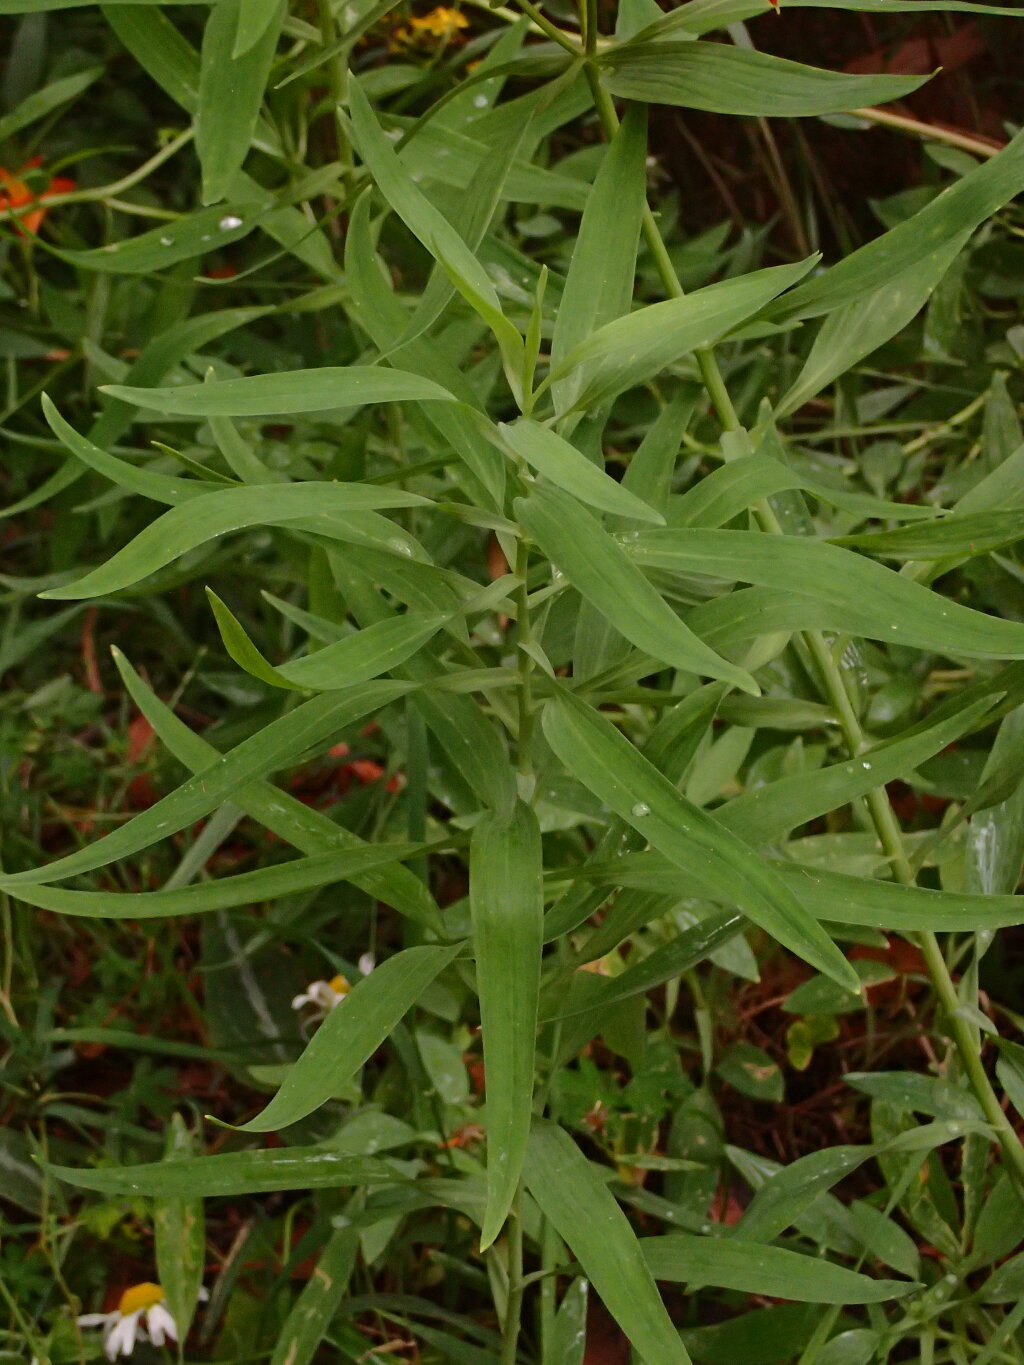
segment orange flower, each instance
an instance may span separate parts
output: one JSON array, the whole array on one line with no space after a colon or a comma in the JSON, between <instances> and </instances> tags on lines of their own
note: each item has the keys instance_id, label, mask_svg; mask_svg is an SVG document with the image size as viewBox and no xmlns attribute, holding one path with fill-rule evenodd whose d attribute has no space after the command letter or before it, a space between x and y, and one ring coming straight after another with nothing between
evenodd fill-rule
<instances>
[{"instance_id":1,"label":"orange flower","mask_svg":"<svg viewBox=\"0 0 1024 1365\"><path fill-rule=\"evenodd\" d=\"M28 205L40 205L14 219L16 230L23 234L36 235L47 211L42 204L47 198L68 192L76 188L76 181L63 177L51 178L46 188L38 193L27 185L20 177L41 164L41 157L34 157L15 175L0 165L0 210L19 210Z\"/></svg>"}]
</instances>

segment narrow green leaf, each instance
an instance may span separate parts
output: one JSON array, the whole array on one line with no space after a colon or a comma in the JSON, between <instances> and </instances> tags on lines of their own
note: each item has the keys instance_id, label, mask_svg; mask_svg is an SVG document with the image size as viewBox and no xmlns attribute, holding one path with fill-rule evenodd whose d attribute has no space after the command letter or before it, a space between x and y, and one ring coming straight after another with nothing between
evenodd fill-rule
<instances>
[{"instance_id":1,"label":"narrow green leaf","mask_svg":"<svg viewBox=\"0 0 1024 1365\"><path fill-rule=\"evenodd\" d=\"M209 587L207 592L226 648L232 659L243 669L273 686L294 690L332 691L379 676L404 662L436 634L447 618L441 614L411 613L376 623L314 653L276 668L264 658L236 618Z\"/></svg>"},{"instance_id":2,"label":"narrow green leaf","mask_svg":"<svg viewBox=\"0 0 1024 1365\"><path fill-rule=\"evenodd\" d=\"M365 366L343 368L335 367L251 376L199 384L147 389L115 385L102 386L101 391L138 407L185 416L200 417L223 416L236 417L285 415L327 411L376 403L408 401L452 401L451 394L432 381L396 370Z\"/></svg>"},{"instance_id":3,"label":"narrow green leaf","mask_svg":"<svg viewBox=\"0 0 1024 1365\"><path fill-rule=\"evenodd\" d=\"M394 148L382 131L358 82L352 79L349 91L352 124L357 147L383 197L433 257L442 264L461 293L489 324L514 374L518 373L523 355L523 339L503 314L500 302L486 271L448 221L419 190L399 160Z\"/></svg>"},{"instance_id":4,"label":"narrow green leaf","mask_svg":"<svg viewBox=\"0 0 1024 1365\"><path fill-rule=\"evenodd\" d=\"M696 349L710 345L753 316L815 266L817 256L795 264L756 271L706 287L684 297L650 305L608 323L580 342L551 374L552 383L571 374L577 366L585 366L586 380L574 404L574 410L589 408L633 386L650 382L657 374Z\"/></svg>"},{"instance_id":5,"label":"narrow green leaf","mask_svg":"<svg viewBox=\"0 0 1024 1365\"><path fill-rule=\"evenodd\" d=\"M647 1265L656 1280L708 1285L737 1291L808 1303L851 1304L880 1303L901 1297L921 1287L913 1282L875 1279L827 1261L778 1248L723 1238L703 1237L675 1231L667 1236L643 1238L640 1244Z\"/></svg>"},{"instance_id":6,"label":"narrow green leaf","mask_svg":"<svg viewBox=\"0 0 1024 1365\"><path fill-rule=\"evenodd\" d=\"M370 847L360 837L290 794L266 782L257 780L240 786L233 794L233 803L304 853L313 855ZM115 663L128 692L169 752L195 774L203 771L223 755L176 716L143 681L120 652L114 651ZM401 863L389 863L378 869L352 874L352 882L373 898L391 906L435 932L441 931L440 912L423 882Z\"/></svg>"},{"instance_id":7,"label":"narrow green leaf","mask_svg":"<svg viewBox=\"0 0 1024 1365\"><path fill-rule=\"evenodd\" d=\"M169 268L182 261L193 259L243 239L265 220L274 203L268 196L260 200L254 198L197 211L130 238L88 250L61 250L61 258L79 269L110 274L150 274Z\"/></svg>"},{"instance_id":8,"label":"narrow green leaf","mask_svg":"<svg viewBox=\"0 0 1024 1365\"><path fill-rule=\"evenodd\" d=\"M307 1280L286 1319L270 1359L270 1365L309 1365L326 1335L345 1293L355 1266L359 1243L359 1229L354 1226L344 1226L333 1231L318 1259L315 1271Z\"/></svg>"},{"instance_id":9,"label":"narrow green leaf","mask_svg":"<svg viewBox=\"0 0 1024 1365\"><path fill-rule=\"evenodd\" d=\"M164 1197L155 1201L153 1209L153 1227L158 1282L164 1290L169 1310L178 1327L179 1340L186 1340L198 1304L205 1262L205 1220L202 1200L192 1197ZM164 1158L167 1163L186 1159L194 1154L195 1141L182 1116L174 1112L168 1126Z\"/></svg>"},{"instance_id":10,"label":"narrow green leaf","mask_svg":"<svg viewBox=\"0 0 1024 1365\"><path fill-rule=\"evenodd\" d=\"M665 1308L630 1225L603 1180L564 1131L549 1122L535 1123L529 1142L524 1177L531 1195L576 1257L603 1303L611 1312L646 1365L690 1365L690 1359Z\"/></svg>"},{"instance_id":11,"label":"narrow green leaf","mask_svg":"<svg viewBox=\"0 0 1024 1365\"><path fill-rule=\"evenodd\" d=\"M462 944L451 946L420 946L407 949L386 960L358 982L340 1004L329 1012L274 1097L259 1115L242 1126L242 1131L266 1132L284 1128L310 1114L335 1095L384 1042L438 974L462 951Z\"/></svg>"},{"instance_id":12,"label":"narrow green leaf","mask_svg":"<svg viewBox=\"0 0 1024 1365\"><path fill-rule=\"evenodd\" d=\"M859 980L838 948L775 874L772 868L711 814L693 805L601 715L562 691L549 702L543 712L544 731L554 751L573 775L679 868L700 880L709 894L741 910L777 940L843 986L858 990Z\"/></svg>"},{"instance_id":13,"label":"narrow green leaf","mask_svg":"<svg viewBox=\"0 0 1024 1365\"><path fill-rule=\"evenodd\" d=\"M254 526L275 525L312 517L423 504L423 500L416 495L369 485L309 481L285 485L239 487L212 491L205 498L171 508L101 566L71 583L39 594L51 600L69 600L115 592L131 586L191 550L222 535Z\"/></svg>"},{"instance_id":14,"label":"narrow green leaf","mask_svg":"<svg viewBox=\"0 0 1024 1365\"><path fill-rule=\"evenodd\" d=\"M557 433L527 418L521 418L514 424L498 423L498 430L509 448L524 461L558 486L591 507L629 519L664 525L664 517L609 476L583 454Z\"/></svg>"},{"instance_id":15,"label":"narrow green leaf","mask_svg":"<svg viewBox=\"0 0 1024 1365\"><path fill-rule=\"evenodd\" d=\"M645 43L637 41L611 50L602 60L602 82L611 93L624 98L734 115L774 117L804 117L840 112L899 99L921 86L929 77L882 75L853 75L828 71L776 57L756 50L716 43L686 41Z\"/></svg>"},{"instance_id":16,"label":"narrow green leaf","mask_svg":"<svg viewBox=\"0 0 1024 1365\"><path fill-rule=\"evenodd\" d=\"M832 538L831 543L860 550L870 554L904 560L932 560L947 555L972 557L1012 544L1024 538L1024 511L1014 510L957 514L893 531L872 532Z\"/></svg>"},{"instance_id":17,"label":"narrow green leaf","mask_svg":"<svg viewBox=\"0 0 1024 1365\"><path fill-rule=\"evenodd\" d=\"M235 41L231 53L232 60L236 60L246 54L266 33L271 24L279 21L279 0L239 0Z\"/></svg>"},{"instance_id":18,"label":"narrow green leaf","mask_svg":"<svg viewBox=\"0 0 1024 1365\"><path fill-rule=\"evenodd\" d=\"M54 1178L77 1187L119 1196L134 1195L155 1198L201 1198L281 1191L376 1185L400 1182L407 1178L383 1161L314 1146L242 1151L123 1167L109 1167L89 1170L49 1164L44 1167Z\"/></svg>"},{"instance_id":19,"label":"narrow green leaf","mask_svg":"<svg viewBox=\"0 0 1024 1365\"><path fill-rule=\"evenodd\" d=\"M587 600L638 648L675 668L729 681L755 696L759 688L747 672L714 653L681 622L620 547L575 500L556 490L538 487L526 498L515 501L516 514L533 540Z\"/></svg>"},{"instance_id":20,"label":"narrow green leaf","mask_svg":"<svg viewBox=\"0 0 1024 1365\"><path fill-rule=\"evenodd\" d=\"M286 10L286 0L278 0L265 18L264 29L240 56L234 53L241 20L241 0L219 0L211 8L205 27L202 47L198 105L195 120L196 148L202 168L202 198L207 205L226 198L249 150Z\"/></svg>"},{"instance_id":21,"label":"narrow green leaf","mask_svg":"<svg viewBox=\"0 0 1024 1365\"><path fill-rule=\"evenodd\" d=\"M1005 659L1024 657L1024 625L978 612L938 595L879 564L836 546L805 537L785 536L766 537L753 531L664 530L638 532L628 548L632 558L642 566L744 581L787 593L797 584L814 585L806 600L834 607L867 627L858 631L876 639L938 652ZM809 621L805 628L814 628L818 622ZM765 631L778 627L765 623Z\"/></svg>"},{"instance_id":22,"label":"narrow green leaf","mask_svg":"<svg viewBox=\"0 0 1024 1365\"><path fill-rule=\"evenodd\" d=\"M486 1078L486 1099L488 1199L481 1240L484 1249L496 1239L508 1215L520 1178L531 1123L543 923L542 852L540 830L532 809L517 801L510 818L488 813L474 828L470 852L470 897Z\"/></svg>"},{"instance_id":23,"label":"narrow green leaf","mask_svg":"<svg viewBox=\"0 0 1024 1365\"><path fill-rule=\"evenodd\" d=\"M797 864L789 860L769 859L767 863L809 914L822 921L902 932L970 933L979 930L1014 926L1024 923L1024 896L953 893L874 880ZM620 860L587 868L587 875L612 886L624 886L675 897L701 894L702 881L694 874L687 874L663 855L653 852L627 854Z\"/></svg>"},{"instance_id":24,"label":"narrow green leaf","mask_svg":"<svg viewBox=\"0 0 1024 1365\"><path fill-rule=\"evenodd\" d=\"M910 266L942 250L946 243L970 233L1024 189L1024 132L1020 133L998 154L955 181L922 210L844 258L821 275L798 286L792 293L772 306L768 314L774 322L821 315L876 292Z\"/></svg>"},{"instance_id":25,"label":"narrow green leaf","mask_svg":"<svg viewBox=\"0 0 1024 1365\"><path fill-rule=\"evenodd\" d=\"M361 844L342 850L318 854L232 876L162 891L127 893L69 890L43 885L20 886L12 891L22 901L56 913L91 918L145 920L203 913L273 900L279 897L359 878L371 871L423 854L422 844Z\"/></svg>"},{"instance_id":26,"label":"narrow green leaf","mask_svg":"<svg viewBox=\"0 0 1024 1365\"><path fill-rule=\"evenodd\" d=\"M21 99L13 110L0 118L0 141L5 141L32 123L50 114L79 96L103 74L103 68L97 65L51 82Z\"/></svg>"},{"instance_id":27,"label":"narrow green leaf","mask_svg":"<svg viewBox=\"0 0 1024 1365\"><path fill-rule=\"evenodd\" d=\"M833 312L827 317L816 338L803 368L786 394L780 400L776 410L779 415L794 412L834 380L888 341L910 323L924 305L966 243L969 232L963 231L942 243L936 250L894 275L875 292Z\"/></svg>"},{"instance_id":28,"label":"narrow green leaf","mask_svg":"<svg viewBox=\"0 0 1024 1365\"><path fill-rule=\"evenodd\" d=\"M329 747L348 727L412 690L412 683L376 681L310 699L237 746L228 755L220 755L177 790L89 846L58 859L44 867L1 876L0 883L13 892L17 887L43 884L93 870L126 857L202 818L253 780L297 760L312 747Z\"/></svg>"},{"instance_id":29,"label":"narrow green leaf","mask_svg":"<svg viewBox=\"0 0 1024 1365\"><path fill-rule=\"evenodd\" d=\"M573 349L599 328L630 311L642 214L646 199L646 110L640 104L630 107L604 158L587 200L556 317L551 346L551 365L556 372ZM566 412L573 408L588 372L583 365L552 385L556 410Z\"/></svg>"}]
</instances>

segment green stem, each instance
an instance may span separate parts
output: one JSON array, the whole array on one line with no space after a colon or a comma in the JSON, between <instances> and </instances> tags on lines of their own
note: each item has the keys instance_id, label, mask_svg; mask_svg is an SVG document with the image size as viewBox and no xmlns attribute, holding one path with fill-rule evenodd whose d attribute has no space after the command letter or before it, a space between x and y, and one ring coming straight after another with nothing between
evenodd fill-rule
<instances>
[{"instance_id":1,"label":"green stem","mask_svg":"<svg viewBox=\"0 0 1024 1365\"><path fill-rule=\"evenodd\" d=\"M985 1070L969 1023L959 1014L960 1002L946 961L934 932L925 932L916 936L936 995L947 1020L949 1032L973 1092L997 1136L1007 1165L1019 1189L1024 1193L1024 1146L1000 1105L999 1099ZM868 747L850 695L846 675L820 632L808 631L801 636L818 669L826 695L836 711L849 753L856 756ZM899 882L914 886L916 879L905 850L902 833L884 788L876 788L867 796L867 806L873 825ZM730 432L742 428L712 347L695 352L706 388L724 429ZM680 298L684 292L649 204L645 206L642 224L643 234L668 298ZM586 73L594 104L607 141L613 137L620 124L611 97L601 84L594 64L587 63ZM762 530L770 534L782 534L782 528L768 501L759 502L753 510Z\"/></svg>"},{"instance_id":2,"label":"green stem","mask_svg":"<svg viewBox=\"0 0 1024 1365\"><path fill-rule=\"evenodd\" d=\"M501 1365L515 1365L520 1332L524 1289L523 1274L523 1239L521 1215L521 1196L518 1191L507 1222L508 1272L508 1290L506 1310L503 1326Z\"/></svg>"}]
</instances>

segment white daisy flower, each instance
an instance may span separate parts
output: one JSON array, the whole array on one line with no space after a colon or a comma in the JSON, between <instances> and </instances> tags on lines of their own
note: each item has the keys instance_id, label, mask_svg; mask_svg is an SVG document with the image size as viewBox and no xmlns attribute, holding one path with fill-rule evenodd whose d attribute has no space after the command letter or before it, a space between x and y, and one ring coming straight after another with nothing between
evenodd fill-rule
<instances>
[{"instance_id":1,"label":"white daisy flower","mask_svg":"<svg viewBox=\"0 0 1024 1365\"><path fill-rule=\"evenodd\" d=\"M344 975L338 974L330 980L316 980L309 983L305 991L295 996L292 1001L292 1009L300 1010L307 1006L312 1006L312 1017L322 1019L343 1001L352 989L352 985ZM359 970L362 976L367 976L373 971L375 964L375 956L368 951L360 957L358 963Z\"/></svg>"},{"instance_id":2,"label":"white daisy flower","mask_svg":"<svg viewBox=\"0 0 1024 1365\"><path fill-rule=\"evenodd\" d=\"M123 1294L116 1310L110 1313L96 1313L79 1316L76 1321L80 1327L102 1327L104 1331L104 1350L109 1360L114 1361L118 1355L129 1356L138 1341L149 1341L158 1346L164 1345L166 1341L178 1342L177 1324L166 1306L165 1294L160 1285L148 1281L128 1288Z\"/></svg>"}]
</instances>

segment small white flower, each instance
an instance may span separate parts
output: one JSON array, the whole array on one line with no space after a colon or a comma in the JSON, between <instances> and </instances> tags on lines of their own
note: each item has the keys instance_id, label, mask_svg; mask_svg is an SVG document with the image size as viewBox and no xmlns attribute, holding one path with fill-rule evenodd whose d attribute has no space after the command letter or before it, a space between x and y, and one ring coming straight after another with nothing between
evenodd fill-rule
<instances>
[{"instance_id":1,"label":"small white flower","mask_svg":"<svg viewBox=\"0 0 1024 1365\"><path fill-rule=\"evenodd\" d=\"M312 1017L322 1019L343 1001L352 989L352 985L344 975L338 974L330 980L316 980L309 983L305 991L295 996L292 1001L292 1009L299 1010L308 1005L312 1007ZM374 953L366 952L359 958L358 967L362 976L367 976L373 971L375 964Z\"/></svg>"},{"instance_id":2,"label":"small white flower","mask_svg":"<svg viewBox=\"0 0 1024 1365\"><path fill-rule=\"evenodd\" d=\"M104 1331L104 1350L109 1360L114 1361L118 1355L129 1356L138 1341L149 1341L158 1346L164 1345L167 1340L178 1341L177 1324L166 1306L164 1291L157 1283L145 1282L128 1288L122 1295L117 1309L110 1313L85 1314L75 1319L80 1327L102 1327Z\"/></svg>"}]
</instances>

